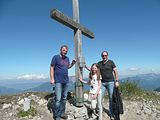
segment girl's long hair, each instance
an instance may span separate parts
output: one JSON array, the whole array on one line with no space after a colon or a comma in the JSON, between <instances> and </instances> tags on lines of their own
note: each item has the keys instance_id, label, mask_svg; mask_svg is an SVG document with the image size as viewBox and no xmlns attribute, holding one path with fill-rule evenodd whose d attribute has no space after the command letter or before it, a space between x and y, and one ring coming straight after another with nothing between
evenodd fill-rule
<instances>
[{"instance_id":1,"label":"girl's long hair","mask_svg":"<svg viewBox=\"0 0 160 120\"><path fill-rule=\"evenodd\" d=\"M97 80L100 80L100 71L99 67L97 63L93 63L95 64L92 64L91 69L89 75L89 79L91 80L93 76L92 67L95 66L97 67L97 74L96 72L97 76Z\"/></svg>"}]
</instances>

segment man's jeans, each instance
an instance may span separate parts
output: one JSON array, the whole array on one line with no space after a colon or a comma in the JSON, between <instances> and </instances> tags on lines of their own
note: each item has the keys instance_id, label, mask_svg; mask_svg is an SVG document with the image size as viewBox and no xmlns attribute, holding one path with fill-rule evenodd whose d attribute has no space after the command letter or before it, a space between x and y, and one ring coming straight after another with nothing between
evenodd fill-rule
<instances>
[{"instance_id":1,"label":"man's jeans","mask_svg":"<svg viewBox=\"0 0 160 120\"><path fill-rule=\"evenodd\" d=\"M56 83L55 86L55 91L56 97L55 102L56 100L54 111L54 117L57 118L61 116L61 115L65 113L65 108L67 96L69 83Z\"/></svg>"},{"instance_id":2,"label":"man's jeans","mask_svg":"<svg viewBox=\"0 0 160 120\"><path fill-rule=\"evenodd\" d=\"M110 82L102 82L102 87L101 85L102 93L102 99L103 99L107 89L109 96L109 108L110 116L113 116L112 103L112 97L114 85L114 81Z\"/></svg>"}]
</instances>

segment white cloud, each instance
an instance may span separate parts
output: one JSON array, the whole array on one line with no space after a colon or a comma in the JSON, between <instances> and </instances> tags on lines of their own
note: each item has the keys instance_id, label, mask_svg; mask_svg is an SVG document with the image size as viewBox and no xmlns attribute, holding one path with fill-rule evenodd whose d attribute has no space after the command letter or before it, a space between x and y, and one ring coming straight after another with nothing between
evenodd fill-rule
<instances>
[{"instance_id":1,"label":"white cloud","mask_svg":"<svg viewBox=\"0 0 160 120\"><path fill-rule=\"evenodd\" d=\"M122 76L130 76L139 74L144 71L140 68L136 67L130 67L132 68L128 68L124 70L119 71L119 75Z\"/></svg>"},{"instance_id":2,"label":"white cloud","mask_svg":"<svg viewBox=\"0 0 160 120\"><path fill-rule=\"evenodd\" d=\"M129 68L129 71L139 71L140 69L141 68L136 68L132 67L134 68Z\"/></svg>"},{"instance_id":3,"label":"white cloud","mask_svg":"<svg viewBox=\"0 0 160 120\"><path fill-rule=\"evenodd\" d=\"M125 76L129 77L127 76L132 76L136 75L143 74L153 73L160 74L160 68L151 68L153 69L147 68L133 67L125 69L122 70L119 70L119 75L122 79L122 77L127 77Z\"/></svg>"},{"instance_id":4,"label":"white cloud","mask_svg":"<svg viewBox=\"0 0 160 120\"><path fill-rule=\"evenodd\" d=\"M24 74L26 75L18 76L17 79L30 80L34 80L47 79L48 77L43 74Z\"/></svg>"}]
</instances>

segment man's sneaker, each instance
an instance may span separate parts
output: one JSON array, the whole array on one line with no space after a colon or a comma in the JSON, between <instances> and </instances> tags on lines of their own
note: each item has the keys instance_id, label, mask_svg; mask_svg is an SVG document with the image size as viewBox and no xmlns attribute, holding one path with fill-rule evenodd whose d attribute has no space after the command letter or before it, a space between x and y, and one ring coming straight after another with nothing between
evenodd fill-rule
<instances>
[{"instance_id":1,"label":"man's sneaker","mask_svg":"<svg viewBox=\"0 0 160 120\"><path fill-rule=\"evenodd\" d=\"M68 119L68 116L66 114L62 114L61 117L63 119Z\"/></svg>"},{"instance_id":2,"label":"man's sneaker","mask_svg":"<svg viewBox=\"0 0 160 120\"><path fill-rule=\"evenodd\" d=\"M114 116L113 118L111 115L110 120L114 120Z\"/></svg>"},{"instance_id":3,"label":"man's sneaker","mask_svg":"<svg viewBox=\"0 0 160 120\"><path fill-rule=\"evenodd\" d=\"M60 120L60 117L56 117L55 120Z\"/></svg>"},{"instance_id":4,"label":"man's sneaker","mask_svg":"<svg viewBox=\"0 0 160 120\"><path fill-rule=\"evenodd\" d=\"M98 112L97 114L96 110L93 110L93 114L96 116L98 116Z\"/></svg>"}]
</instances>

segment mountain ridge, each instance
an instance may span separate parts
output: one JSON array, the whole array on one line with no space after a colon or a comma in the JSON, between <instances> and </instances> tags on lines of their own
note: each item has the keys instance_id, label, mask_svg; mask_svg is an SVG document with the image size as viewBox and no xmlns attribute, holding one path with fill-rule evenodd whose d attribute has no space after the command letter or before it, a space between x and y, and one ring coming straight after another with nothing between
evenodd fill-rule
<instances>
[{"instance_id":1,"label":"mountain ridge","mask_svg":"<svg viewBox=\"0 0 160 120\"><path fill-rule=\"evenodd\" d=\"M119 80L122 82L122 83L126 81L132 82L136 82L138 85L140 87L147 90L152 90L159 91L160 85L160 74L151 73L149 74L140 74L135 76L127 77ZM36 92L40 91L42 92L44 91L49 92L53 92L52 89L53 86L50 84L49 79L48 80L38 83L37 81L31 82L33 83L28 83L29 89L19 90L21 89L14 89L17 88L17 87L12 86L10 81L10 86L0 86L0 94L13 94L22 92L23 94L23 92L32 91L38 91ZM70 90L74 90L75 76L69 76L70 84ZM84 90L89 90L89 86L84 84ZM25 86L27 86L24 80L23 82ZM87 81L89 79L87 78L83 78ZM21 84L21 87L23 87L23 84ZM9 87L14 87L12 88Z\"/></svg>"}]
</instances>

